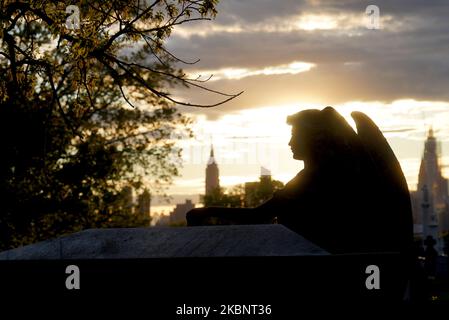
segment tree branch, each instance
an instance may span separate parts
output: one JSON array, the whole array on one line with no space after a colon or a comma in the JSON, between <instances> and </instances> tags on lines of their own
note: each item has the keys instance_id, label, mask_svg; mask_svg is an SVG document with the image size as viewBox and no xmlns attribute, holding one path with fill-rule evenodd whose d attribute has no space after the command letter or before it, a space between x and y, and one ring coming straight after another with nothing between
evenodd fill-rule
<instances>
[{"instance_id":1,"label":"tree branch","mask_svg":"<svg viewBox=\"0 0 449 320\"><path fill-rule=\"evenodd\" d=\"M154 94L159 97L164 98L176 104L186 106L193 107L206 108L210 108L221 105L232 100L241 95L243 91L237 94L231 95L226 99L219 102L211 105L207 105L188 103L182 102L172 98L167 94L160 91L152 87L142 78L136 73L131 72L130 70L123 66L122 62L116 58L105 54L104 57L117 64L128 76L136 81L146 88ZM116 73L117 73L115 69L110 66L109 64L104 61L102 61L105 66L110 70L112 69Z\"/></svg>"}]
</instances>

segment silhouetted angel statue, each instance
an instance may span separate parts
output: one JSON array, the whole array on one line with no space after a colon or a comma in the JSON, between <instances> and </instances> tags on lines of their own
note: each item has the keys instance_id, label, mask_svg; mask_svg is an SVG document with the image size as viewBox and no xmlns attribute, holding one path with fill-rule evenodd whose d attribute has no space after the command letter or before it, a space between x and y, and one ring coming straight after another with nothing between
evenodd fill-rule
<instances>
[{"instance_id":1,"label":"silhouetted angel statue","mask_svg":"<svg viewBox=\"0 0 449 320\"><path fill-rule=\"evenodd\" d=\"M293 158L304 162L304 167L283 189L276 192L271 199L256 208L223 208L213 207L192 209L187 215L188 226L214 224L255 224L276 222L286 226L331 253L382 252L394 252L407 253L411 250L413 233L411 207L408 187L399 163L388 143L379 129L368 116L360 112L355 112L351 114L356 124L357 133L333 107L327 107L322 110L311 109L302 111L288 117L286 122L292 126L292 136L289 144L293 154Z\"/></svg>"}]
</instances>

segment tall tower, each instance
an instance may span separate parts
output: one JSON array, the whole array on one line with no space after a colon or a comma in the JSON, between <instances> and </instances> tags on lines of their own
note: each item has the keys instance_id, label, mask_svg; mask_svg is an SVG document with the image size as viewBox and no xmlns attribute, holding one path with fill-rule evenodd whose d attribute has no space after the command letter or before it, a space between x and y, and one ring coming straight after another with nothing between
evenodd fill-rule
<instances>
[{"instance_id":1,"label":"tall tower","mask_svg":"<svg viewBox=\"0 0 449 320\"><path fill-rule=\"evenodd\" d=\"M425 144L424 152L421 163L419 172L418 185L419 198L423 229L423 235L424 239L430 235L437 241L436 249L441 252L442 247L440 238L442 234L447 228L444 222L447 220L448 210L447 202L448 196L447 185L447 181L442 175L438 152L437 151L437 142L432 128L430 128Z\"/></svg>"},{"instance_id":2,"label":"tall tower","mask_svg":"<svg viewBox=\"0 0 449 320\"><path fill-rule=\"evenodd\" d=\"M206 182L205 193L206 195L210 195L212 191L218 188L219 188L219 171L218 166L214 157L214 154L213 145L211 145L210 157L206 168Z\"/></svg>"}]
</instances>

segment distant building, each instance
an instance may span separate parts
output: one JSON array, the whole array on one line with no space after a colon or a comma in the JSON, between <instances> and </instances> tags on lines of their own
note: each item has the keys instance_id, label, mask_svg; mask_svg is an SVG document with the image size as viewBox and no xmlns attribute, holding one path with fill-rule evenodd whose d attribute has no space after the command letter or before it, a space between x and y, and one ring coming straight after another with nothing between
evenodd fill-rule
<instances>
[{"instance_id":1,"label":"distant building","mask_svg":"<svg viewBox=\"0 0 449 320\"><path fill-rule=\"evenodd\" d=\"M181 204L177 204L175 208L171 213L169 218L170 224L177 224L186 223L186 213L191 210L195 207L191 200L190 199L186 199L185 203Z\"/></svg>"},{"instance_id":2,"label":"distant building","mask_svg":"<svg viewBox=\"0 0 449 320\"><path fill-rule=\"evenodd\" d=\"M441 253L443 249L443 244L442 237L449 232L449 205L448 180L442 176L439 152L437 149L437 141L431 128L428 134L420 167L417 190L411 193L412 205L415 228L415 231L420 231L418 235L424 239L429 235L437 240L436 249Z\"/></svg>"},{"instance_id":3,"label":"distant building","mask_svg":"<svg viewBox=\"0 0 449 320\"><path fill-rule=\"evenodd\" d=\"M206 182L205 193L206 195L210 195L214 190L220 187L219 178L219 171L218 166L214 157L214 153L213 146L211 146L210 156L206 169Z\"/></svg>"}]
</instances>

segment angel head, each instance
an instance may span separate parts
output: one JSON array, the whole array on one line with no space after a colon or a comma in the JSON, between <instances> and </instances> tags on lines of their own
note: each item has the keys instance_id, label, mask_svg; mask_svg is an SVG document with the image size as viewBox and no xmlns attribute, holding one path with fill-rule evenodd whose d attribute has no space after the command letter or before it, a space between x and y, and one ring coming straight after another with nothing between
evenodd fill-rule
<instances>
[{"instance_id":1,"label":"angel head","mask_svg":"<svg viewBox=\"0 0 449 320\"><path fill-rule=\"evenodd\" d=\"M344 158L353 153L353 149L359 146L357 135L351 127L341 115L333 107L327 107L322 110L312 109L305 110L292 115L287 118L287 123L292 126L292 135L289 144L293 154L293 158L298 160L311 161L314 163L322 163L327 160L335 161Z\"/></svg>"}]
</instances>

